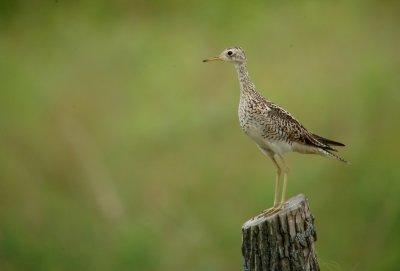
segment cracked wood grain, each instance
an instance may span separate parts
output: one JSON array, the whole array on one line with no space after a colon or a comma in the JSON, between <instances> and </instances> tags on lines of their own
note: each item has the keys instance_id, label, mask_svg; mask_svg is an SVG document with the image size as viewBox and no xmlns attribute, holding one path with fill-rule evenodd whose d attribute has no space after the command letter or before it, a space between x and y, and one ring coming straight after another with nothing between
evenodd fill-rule
<instances>
[{"instance_id":1,"label":"cracked wood grain","mask_svg":"<svg viewBox=\"0 0 400 271\"><path fill-rule=\"evenodd\" d=\"M308 202L304 195L300 194L292 198L286 202L284 208L278 212L270 215L261 214L251 219L245 223L242 228L242 253L244 261L244 271L250 271L257 270L264 271L320 271L315 250L316 233L314 223L314 218L309 209Z\"/></svg>"}]
</instances>

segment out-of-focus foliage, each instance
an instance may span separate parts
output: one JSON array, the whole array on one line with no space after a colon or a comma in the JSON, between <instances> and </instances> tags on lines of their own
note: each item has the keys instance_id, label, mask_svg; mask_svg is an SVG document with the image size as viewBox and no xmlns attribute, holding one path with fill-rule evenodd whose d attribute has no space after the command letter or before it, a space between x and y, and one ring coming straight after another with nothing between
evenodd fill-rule
<instances>
[{"instance_id":1,"label":"out-of-focus foliage","mask_svg":"<svg viewBox=\"0 0 400 271\"><path fill-rule=\"evenodd\" d=\"M0 1L0 270L241 270L241 224L249 218L272 204L274 167L240 131L236 114L239 90L233 66L220 63L202 64L202 58L216 55L227 46L240 45L246 49L251 73L256 84L266 97L286 108L312 131L348 144L341 154L353 164L349 166L321 157L290 155L289 195L304 192L309 198L318 229L317 251L323 270L397 270L400 257L400 172L399 167L400 99L400 6L397 1L200 1L194 5L183 1Z\"/></svg>"}]
</instances>

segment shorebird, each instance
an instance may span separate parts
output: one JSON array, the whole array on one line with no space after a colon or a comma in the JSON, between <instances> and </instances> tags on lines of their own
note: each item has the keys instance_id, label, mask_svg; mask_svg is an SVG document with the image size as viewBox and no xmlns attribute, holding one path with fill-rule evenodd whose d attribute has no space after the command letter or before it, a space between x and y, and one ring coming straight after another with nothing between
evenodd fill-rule
<instances>
[{"instance_id":1,"label":"shorebird","mask_svg":"<svg viewBox=\"0 0 400 271\"><path fill-rule=\"evenodd\" d=\"M238 116L241 129L254 141L263 154L271 159L277 170L275 185L274 200L273 207L266 210L267 213L274 212L282 208L285 202L286 196L287 180L288 168L285 163L283 155L289 152L296 152L304 154L317 154L335 159L347 163L344 159L332 152L337 151L333 146L346 146L343 144L323 137L310 132L298 121L289 113L281 107L263 97L257 90L250 78L246 65L247 59L244 50L239 47L232 47L226 49L218 56L203 60L203 62L217 61L221 61L233 63L236 69L240 87L240 99L238 109Z\"/></svg>"}]
</instances>

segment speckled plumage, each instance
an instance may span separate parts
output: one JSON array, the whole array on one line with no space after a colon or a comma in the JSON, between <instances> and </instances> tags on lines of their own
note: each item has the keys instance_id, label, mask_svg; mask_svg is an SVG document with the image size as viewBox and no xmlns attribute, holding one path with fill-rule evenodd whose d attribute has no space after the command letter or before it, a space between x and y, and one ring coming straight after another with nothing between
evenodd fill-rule
<instances>
[{"instance_id":1,"label":"speckled plumage","mask_svg":"<svg viewBox=\"0 0 400 271\"><path fill-rule=\"evenodd\" d=\"M285 201L286 188L288 168L286 166L282 155L288 152L294 152L324 155L345 162L342 158L332 152L337 150L331 146L344 146L344 144L319 136L310 132L284 109L264 98L257 90L250 78L246 65L247 60L244 51L239 47L232 47L224 50L219 56L204 60L204 62L219 60L233 63L236 69L240 85L240 98L238 110L239 123L242 130L254 141L264 154L271 158L277 169L277 177L275 187L275 195L274 206L268 211L275 211L282 207ZM278 200L279 187L281 183L281 178L283 174L283 179L282 194L280 202Z\"/></svg>"},{"instance_id":2,"label":"speckled plumage","mask_svg":"<svg viewBox=\"0 0 400 271\"><path fill-rule=\"evenodd\" d=\"M340 160L344 160L330 152L336 150L328 144L323 142L324 138L315 135L311 133L301 124L285 110L279 106L265 99L256 89L249 76L245 63L235 63L240 85L240 98L238 110L239 121L242 129L248 136L252 138L261 149L269 153L277 153L281 155L287 152L291 151L303 153L312 153L335 157ZM341 143L330 141L339 145L343 145Z\"/></svg>"}]
</instances>

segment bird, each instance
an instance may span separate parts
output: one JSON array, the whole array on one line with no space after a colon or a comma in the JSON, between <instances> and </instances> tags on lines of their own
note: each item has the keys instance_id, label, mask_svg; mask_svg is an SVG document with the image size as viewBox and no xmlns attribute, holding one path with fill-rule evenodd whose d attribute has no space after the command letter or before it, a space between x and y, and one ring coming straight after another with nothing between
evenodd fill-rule
<instances>
[{"instance_id":1,"label":"bird","mask_svg":"<svg viewBox=\"0 0 400 271\"><path fill-rule=\"evenodd\" d=\"M286 201L287 179L289 169L284 160L284 154L291 152L295 152L303 154L315 154L336 159L347 164L348 162L336 154L337 149L334 148L346 146L344 144L318 135L309 131L296 119L287 111L278 105L266 99L256 88L249 75L247 67L247 58L244 50L240 47L229 47L221 52L218 56L204 59L203 62L219 61L232 63L236 70L240 88L240 96L238 108L238 113L239 123L242 131L254 141L263 154L271 159L276 168L276 174L273 206L263 211L266 213L273 213L278 211L283 208Z\"/></svg>"}]
</instances>

